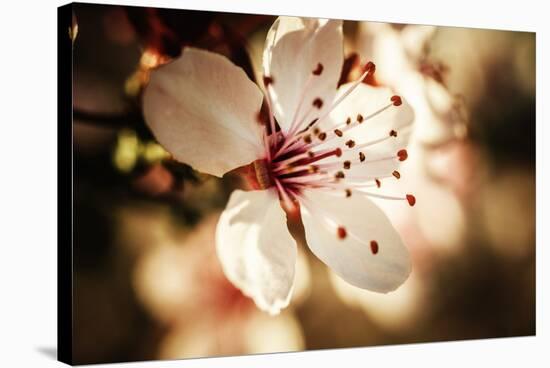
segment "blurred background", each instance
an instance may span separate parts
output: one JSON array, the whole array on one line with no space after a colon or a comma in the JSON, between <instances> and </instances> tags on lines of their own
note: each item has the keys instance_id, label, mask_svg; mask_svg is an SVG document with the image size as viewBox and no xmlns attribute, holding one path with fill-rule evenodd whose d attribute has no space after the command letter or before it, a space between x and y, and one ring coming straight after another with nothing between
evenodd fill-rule
<instances>
[{"instance_id":1,"label":"blurred background","mask_svg":"<svg viewBox=\"0 0 550 368\"><path fill-rule=\"evenodd\" d=\"M140 99L151 70L178 56L184 46L200 47L226 55L255 81L261 74L261 54L266 34L275 17L132 7L76 4L69 37L73 38L74 78L74 357L76 364L292 351L531 335L535 334L535 35L531 33L363 22L344 22L345 60L340 83L357 78L361 62L372 60L378 68L368 84L389 86L408 100L417 115L408 159L401 168L402 179L386 186L390 190L404 187L418 198L415 207L405 210L391 201L379 202L401 234L413 257L413 271L407 282L395 292L384 295L358 289L340 280L307 249L298 223L288 224L298 236L299 252L296 289L290 306L275 318L264 313L225 279L214 251L214 228L232 190L246 185L236 172L219 179L201 174L174 160L155 142L143 119Z\"/></svg>"}]
</instances>

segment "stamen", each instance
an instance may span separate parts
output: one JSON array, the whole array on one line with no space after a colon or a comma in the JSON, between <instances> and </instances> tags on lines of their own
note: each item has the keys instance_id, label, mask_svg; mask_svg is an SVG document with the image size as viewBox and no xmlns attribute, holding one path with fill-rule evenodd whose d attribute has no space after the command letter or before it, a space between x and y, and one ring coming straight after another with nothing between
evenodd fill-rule
<instances>
[{"instance_id":1,"label":"stamen","mask_svg":"<svg viewBox=\"0 0 550 368\"><path fill-rule=\"evenodd\" d=\"M399 159L399 161L404 161L408 158L408 154L406 149L402 149L396 153Z\"/></svg>"},{"instance_id":2,"label":"stamen","mask_svg":"<svg viewBox=\"0 0 550 368\"><path fill-rule=\"evenodd\" d=\"M393 137L397 137L397 133L396 131L392 129L389 133L389 136Z\"/></svg>"},{"instance_id":3,"label":"stamen","mask_svg":"<svg viewBox=\"0 0 550 368\"><path fill-rule=\"evenodd\" d=\"M322 64L320 63L318 63L316 67L317 68L312 71L312 74L317 76L321 75L321 72L322 74L324 68Z\"/></svg>"},{"instance_id":4,"label":"stamen","mask_svg":"<svg viewBox=\"0 0 550 368\"><path fill-rule=\"evenodd\" d=\"M324 159L328 157L334 156L339 157L342 155L342 151L339 147L335 149L331 149L315 152L310 151L291 157L279 162L273 163L276 165L273 171L276 175L282 172L295 172L300 170L304 170L308 169L309 165L313 163ZM299 165L301 166L290 166L295 163L300 162ZM306 160L305 162L301 162L299 161Z\"/></svg>"},{"instance_id":5,"label":"stamen","mask_svg":"<svg viewBox=\"0 0 550 368\"><path fill-rule=\"evenodd\" d=\"M351 161L347 160L345 162L344 160L343 167L343 168L347 170L350 169L351 165Z\"/></svg>"},{"instance_id":6,"label":"stamen","mask_svg":"<svg viewBox=\"0 0 550 368\"><path fill-rule=\"evenodd\" d=\"M360 113L357 117L358 124L351 124L351 119L348 118L345 124L341 124L335 128L343 133L356 127L380 114L389 108L393 106L393 103L389 103L381 108L365 117L364 117ZM362 144L360 147L366 147L373 144L383 141L385 138L389 138L387 136L371 142ZM337 136L335 132L335 136L330 137L329 140L333 139ZM348 125L348 120L350 122Z\"/></svg>"},{"instance_id":7,"label":"stamen","mask_svg":"<svg viewBox=\"0 0 550 368\"><path fill-rule=\"evenodd\" d=\"M345 178L345 174L341 171L339 171L333 176L337 179L341 179Z\"/></svg>"},{"instance_id":8,"label":"stamen","mask_svg":"<svg viewBox=\"0 0 550 368\"><path fill-rule=\"evenodd\" d=\"M315 124L317 124L328 116L347 96L356 89L356 88L367 76L372 71L374 71L374 64L370 61L365 68L365 72L335 101L332 104L324 113L320 116ZM294 142L292 141L282 146L285 148Z\"/></svg>"},{"instance_id":9,"label":"stamen","mask_svg":"<svg viewBox=\"0 0 550 368\"><path fill-rule=\"evenodd\" d=\"M351 119L352 118L348 117L345 123L347 124L345 125L350 125L351 123Z\"/></svg>"},{"instance_id":10,"label":"stamen","mask_svg":"<svg viewBox=\"0 0 550 368\"><path fill-rule=\"evenodd\" d=\"M396 179L400 179L401 177L400 173L398 173L400 172L396 170L392 172L392 174Z\"/></svg>"},{"instance_id":11,"label":"stamen","mask_svg":"<svg viewBox=\"0 0 550 368\"><path fill-rule=\"evenodd\" d=\"M359 156L360 162L366 161L365 160L365 154L363 152L359 152Z\"/></svg>"},{"instance_id":12,"label":"stamen","mask_svg":"<svg viewBox=\"0 0 550 368\"><path fill-rule=\"evenodd\" d=\"M320 169L319 170L319 166L315 165L311 165L309 171L309 172L313 174L314 173L318 173Z\"/></svg>"},{"instance_id":13,"label":"stamen","mask_svg":"<svg viewBox=\"0 0 550 368\"><path fill-rule=\"evenodd\" d=\"M376 178L375 181L377 188L380 188L381 187L381 183L380 179Z\"/></svg>"},{"instance_id":14,"label":"stamen","mask_svg":"<svg viewBox=\"0 0 550 368\"><path fill-rule=\"evenodd\" d=\"M390 98L390 99L393 103L394 106L400 106L402 104L402 100L400 96L395 95Z\"/></svg>"},{"instance_id":15,"label":"stamen","mask_svg":"<svg viewBox=\"0 0 550 368\"><path fill-rule=\"evenodd\" d=\"M374 254L377 254L379 250L379 247L377 241L373 240L370 243L371 252Z\"/></svg>"},{"instance_id":16,"label":"stamen","mask_svg":"<svg viewBox=\"0 0 550 368\"><path fill-rule=\"evenodd\" d=\"M352 193L351 189L347 188L349 189L345 189L346 197L347 198L351 197Z\"/></svg>"},{"instance_id":17,"label":"stamen","mask_svg":"<svg viewBox=\"0 0 550 368\"><path fill-rule=\"evenodd\" d=\"M274 179L275 183L282 200L284 205L285 206L287 210L291 211L295 209L295 206L293 202L288 195L288 194L284 189L284 188L278 179Z\"/></svg>"},{"instance_id":18,"label":"stamen","mask_svg":"<svg viewBox=\"0 0 550 368\"><path fill-rule=\"evenodd\" d=\"M355 141L354 141L350 139L351 140L349 140L345 143L349 148L353 148L355 145Z\"/></svg>"},{"instance_id":19,"label":"stamen","mask_svg":"<svg viewBox=\"0 0 550 368\"><path fill-rule=\"evenodd\" d=\"M267 137L270 142L268 149L271 150L271 147L275 146L277 134L276 133L276 127L275 123L273 105L272 103L270 90L269 86L274 83L273 77L269 76L263 76L263 80L265 88L265 95L268 109L270 125L271 135Z\"/></svg>"},{"instance_id":20,"label":"stamen","mask_svg":"<svg viewBox=\"0 0 550 368\"><path fill-rule=\"evenodd\" d=\"M335 129L334 132L338 137L342 137L343 136L343 132L341 130L337 129Z\"/></svg>"},{"instance_id":21,"label":"stamen","mask_svg":"<svg viewBox=\"0 0 550 368\"><path fill-rule=\"evenodd\" d=\"M319 134L318 137L321 141L324 141L326 139L327 135L325 132L323 132Z\"/></svg>"},{"instance_id":22,"label":"stamen","mask_svg":"<svg viewBox=\"0 0 550 368\"><path fill-rule=\"evenodd\" d=\"M388 200L400 200L404 201L407 200L407 202L409 201L407 197L402 197L392 196L374 193L362 190L360 189L362 188L358 188L361 192L362 193L366 195L371 197L383 199Z\"/></svg>"},{"instance_id":23,"label":"stamen","mask_svg":"<svg viewBox=\"0 0 550 368\"><path fill-rule=\"evenodd\" d=\"M411 207L415 205L416 201L416 199L414 195L408 194L407 193L406 198L408 202Z\"/></svg>"},{"instance_id":24,"label":"stamen","mask_svg":"<svg viewBox=\"0 0 550 368\"><path fill-rule=\"evenodd\" d=\"M269 142L269 138L267 135L267 130L263 128L262 137L264 145L264 152L268 161L271 161L271 151Z\"/></svg>"},{"instance_id":25,"label":"stamen","mask_svg":"<svg viewBox=\"0 0 550 368\"><path fill-rule=\"evenodd\" d=\"M340 226L337 229L337 234L339 239L345 239L347 235L347 232L345 228L346 227Z\"/></svg>"},{"instance_id":26,"label":"stamen","mask_svg":"<svg viewBox=\"0 0 550 368\"><path fill-rule=\"evenodd\" d=\"M323 105L323 102L321 98L317 97L317 99L316 97L312 103L312 105L316 107L317 109L321 109Z\"/></svg>"}]
</instances>

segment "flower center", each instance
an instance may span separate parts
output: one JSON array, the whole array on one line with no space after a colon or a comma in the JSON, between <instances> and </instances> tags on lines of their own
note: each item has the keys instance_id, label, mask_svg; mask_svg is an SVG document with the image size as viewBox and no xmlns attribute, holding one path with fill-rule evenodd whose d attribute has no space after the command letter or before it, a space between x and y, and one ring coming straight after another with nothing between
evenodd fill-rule
<instances>
[{"instance_id":1,"label":"flower center","mask_svg":"<svg viewBox=\"0 0 550 368\"><path fill-rule=\"evenodd\" d=\"M398 132L392 129L383 136L368 142L356 142L349 132L389 109L401 106L403 102L399 96L394 95L382 106L367 115L359 114L354 117L350 116L345 120L327 130L322 128L322 124L333 110L363 82L367 75L375 70L374 64L370 62L365 65L362 76L350 85L346 91L324 110L325 101L320 97L315 97L309 104L309 110L305 98L313 79L320 77L324 68L321 62L317 64L306 82L292 120L286 129L279 129L273 113L272 94L276 80L274 76L263 76L269 121L264 123L264 142L265 154L264 158L254 161L253 165L257 183L262 190L275 186L286 208L294 209L303 190L315 188L340 192L345 197L351 197L354 191L360 191L366 195L385 199L406 200L412 206L415 202L414 196L409 194L403 197L395 197L364 191L369 188L380 188L382 179L388 177L401 178L400 174L396 169L383 176L370 176L361 173L369 171L352 171L356 166L367 165L382 161L391 160L403 161L409 156L404 148L386 157L368 158L364 148L398 137ZM317 117L311 121L306 121L307 116L312 116L312 112L318 111ZM345 238L345 232L340 233Z\"/></svg>"}]
</instances>

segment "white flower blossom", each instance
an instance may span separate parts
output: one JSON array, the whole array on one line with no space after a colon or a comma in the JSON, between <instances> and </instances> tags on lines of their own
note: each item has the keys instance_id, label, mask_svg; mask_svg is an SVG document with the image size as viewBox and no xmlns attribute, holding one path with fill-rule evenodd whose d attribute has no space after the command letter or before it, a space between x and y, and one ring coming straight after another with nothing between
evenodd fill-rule
<instances>
[{"instance_id":1,"label":"white flower blossom","mask_svg":"<svg viewBox=\"0 0 550 368\"><path fill-rule=\"evenodd\" d=\"M153 72L143 100L145 118L157 139L175 158L199 171L220 177L229 171L248 164L253 166L258 190L233 192L217 226L216 234L217 252L225 273L230 281L254 300L259 308L275 314L288 305L293 290L297 249L295 241L287 228L285 211L299 210L309 248L341 278L358 287L384 293L394 290L406 280L411 270L409 254L400 237L384 214L368 197L402 200L414 206L415 199L413 195L392 196L380 193L384 180L399 180L398 164L407 158L406 146L413 117L411 107L388 88L375 88L361 82L374 70L374 63L367 63L359 80L337 87L343 63L342 21L279 17L268 32L263 55L263 84L261 88L248 79L243 70L221 55L189 47L185 48L179 58ZM269 121L262 124L258 119L264 100L269 110Z\"/></svg>"}]
</instances>

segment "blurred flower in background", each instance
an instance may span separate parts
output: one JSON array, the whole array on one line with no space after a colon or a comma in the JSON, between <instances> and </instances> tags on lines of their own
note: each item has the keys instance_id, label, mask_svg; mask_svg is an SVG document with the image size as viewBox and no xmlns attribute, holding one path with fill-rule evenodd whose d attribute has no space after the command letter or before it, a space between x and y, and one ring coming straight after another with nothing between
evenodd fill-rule
<instances>
[{"instance_id":1,"label":"blurred flower in background","mask_svg":"<svg viewBox=\"0 0 550 368\"><path fill-rule=\"evenodd\" d=\"M361 76L360 60L373 60L377 71L363 81L371 88L384 88L403 96L415 112L415 129L411 131L408 158L399 168L400 180L384 180L381 188L390 193L414 192L417 205L403 212L399 202L377 201L399 233L410 252L413 272L402 286L390 294L378 294L357 288L342 281L309 251L299 216L289 215L289 230L297 244L296 284L291 304L278 317L261 311L225 278L214 251L215 224L235 188L253 189L243 178L243 168L229 173L220 179L199 173L187 165L177 162L153 137L142 116L142 94L153 70L179 57L183 46L191 46L225 55L253 81L261 81L263 44L275 17L147 8L76 4L70 34L74 42L74 301L75 321L74 358L80 364L119 361L225 355L531 335L535 332L535 36L531 33L347 21L343 22L344 58L340 86Z\"/></svg>"},{"instance_id":2,"label":"blurred flower in background","mask_svg":"<svg viewBox=\"0 0 550 368\"><path fill-rule=\"evenodd\" d=\"M134 272L134 284L138 297L154 317L166 326L167 332L160 344L158 357L168 359L220 355L232 355L278 351L292 351L304 349L304 343L301 328L292 311L289 310L277 317L269 317L255 307L253 301L244 295L225 278L215 252L215 228L219 215L212 214L208 216L189 233L182 236L177 236L154 246L149 246L145 254L139 259ZM299 301L307 291L308 284L307 265L302 257L298 263L297 278L297 286L294 296L295 301Z\"/></svg>"}]
</instances>

